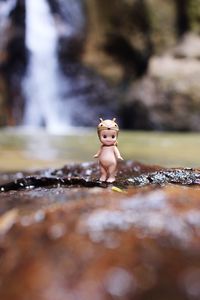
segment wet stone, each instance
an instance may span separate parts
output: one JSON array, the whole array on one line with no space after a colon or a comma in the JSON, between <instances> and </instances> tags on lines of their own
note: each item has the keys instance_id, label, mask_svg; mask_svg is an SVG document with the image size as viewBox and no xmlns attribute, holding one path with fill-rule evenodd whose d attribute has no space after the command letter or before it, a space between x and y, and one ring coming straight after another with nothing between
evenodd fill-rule
<instances>
[{"instance_id":1,"label":"wet stone","mask_svg":"<svg viewBox=\"0 0 200 300\"><path fill-rule=\"evenodd\" d=\"M73 164L65 166L61 169L55 170L47 170L36 172L36 175L32 174L31 175L27 174L21 178L22 173L16 173L16 177L12 174L13 181L8 182L5 184L0 185L0 191L18 190L24 188L44 187L59 186L74 187L72 186L89 187L93 187L97 186L102 187L106 187L109 185L98 181L99 171L98 167L95 163L91 163L78 164ZM116 179L115 185L126 186L132 185L141 186L152 184L157 184L162 185L172 183L187 185L194 184L199 184L200 178L200 171L198 170L186 168L184 169L164 169L157 166L158 172L155 166L146 166L136 162L127 161L119 165L118 175Z\"/></svg>"},{"instance_id":2,"label":"wet stone","mask_svg":"<svg viewBox=\"0 0 200 300\"><path fill-rule=\"evenodd\" d=\"M99 169L96 163L70 164L58 170L40 170L32 174L25 172L0 175L0 299L7 300L13 299L18 300L84 299L91 300L95 299L108 300L112 299L163 300L186 300L199 298L200 242L200 173L198 169L179 168L167 169L157 166L148 166L133 161L121 162L115 183L109 184L99 181Z\"/></svg>"}]
</instances>

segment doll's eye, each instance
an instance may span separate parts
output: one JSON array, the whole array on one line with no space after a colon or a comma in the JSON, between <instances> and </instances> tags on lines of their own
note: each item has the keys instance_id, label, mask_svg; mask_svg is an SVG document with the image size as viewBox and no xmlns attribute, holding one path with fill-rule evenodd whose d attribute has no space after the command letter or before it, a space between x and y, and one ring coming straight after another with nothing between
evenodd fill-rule
<instances>
[{"instance_id":1,"label":"doll's eye","mask_svg":"<svg viewBox=\"0 0 200 300\"><path fill-rule=\"evenodd\" d=\"M107 138L107 136L105 135L103 135L103 138Z\"/></svg>"},{"instance_id":2,"label":"doll's eye","mask_svg":"<svg viewBox=\"0 0 200 300\"><path fill-rule=\"evenodd\" d=\"M112 139L116 138L115 137L115 135L112 135Z\"/></svg>"}]
</instances>

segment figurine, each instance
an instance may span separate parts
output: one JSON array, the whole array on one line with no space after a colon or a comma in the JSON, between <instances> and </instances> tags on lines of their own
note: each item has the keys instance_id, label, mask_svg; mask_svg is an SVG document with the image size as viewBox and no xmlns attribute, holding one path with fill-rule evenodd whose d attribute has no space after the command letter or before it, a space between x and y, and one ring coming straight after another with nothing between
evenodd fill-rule
<instances>
[{"instance_id":1,"label":"figurine","mask_svg":"<svg viewBox=\"0 0 200 300\"><path fill-rule=\"evenodd\" d=\"M115 178L117 170L117 161L119 160L123 160L117 147L117 140L119 129L119 128L116 122L116 118L113 118L113 120L104 120L100 117L100 122L98 126L97 125L97 130L99 138L102 144L101 147L97 153L94 157L99 159L100 168L101 174L100 181L106 181L111 183L115 181Z\"/></svg>"}]
</instances>

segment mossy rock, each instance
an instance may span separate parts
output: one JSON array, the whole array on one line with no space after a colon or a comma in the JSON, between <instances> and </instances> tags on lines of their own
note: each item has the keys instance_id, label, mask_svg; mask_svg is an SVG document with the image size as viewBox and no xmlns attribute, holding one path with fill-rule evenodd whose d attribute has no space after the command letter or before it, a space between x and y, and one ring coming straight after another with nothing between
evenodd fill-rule
<instances>
[{"instance_id":1,"label":"mossy rock","mask_svg":"<svg viewBox=\"0 0 200 300\"><path fill-rule=\"evenodd\" d=\"M189 0L188 3L188 13L190 25L190 29L195 32L200 33L200 1L198 0Z\"/></svg>"},{"instance_id":2,"label":"mossy rock","mask_svg":"<svg viewBox=\"0 0 200 300\"><path fill-rule=\"evenodd\" d=\"M160 0L146 0L146 4L148 9L149 18L151 31L151 38L155 53L159 53L165 51L167 46L168 49L176 43L177 34L176 30L176 17L177 19L176 12L176 8L175 4L173 0L164 1Z\"/></svg>"}]
</instances>

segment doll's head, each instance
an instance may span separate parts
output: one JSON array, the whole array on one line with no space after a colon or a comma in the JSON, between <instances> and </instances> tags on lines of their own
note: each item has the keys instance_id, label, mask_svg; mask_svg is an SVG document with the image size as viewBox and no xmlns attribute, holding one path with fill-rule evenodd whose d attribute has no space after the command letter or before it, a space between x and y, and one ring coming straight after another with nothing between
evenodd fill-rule
<instances>
[{"instance_id":1,"label":"doll's head","mask_svg":"<svg viewBox=\"0 0 200 300\"><path fill-rule=\"evenodd\" d=\"M97 128L98 135L101 142L104 146L108 146L117 145L117 140L119 129L119 128L116 122L114 121L117 119L113 118L113 120L104 120L101 118L100 117L100 122Z\"/></svg>"}]
</instances>

